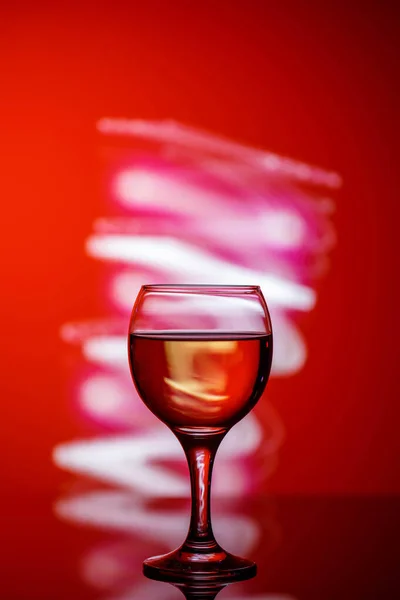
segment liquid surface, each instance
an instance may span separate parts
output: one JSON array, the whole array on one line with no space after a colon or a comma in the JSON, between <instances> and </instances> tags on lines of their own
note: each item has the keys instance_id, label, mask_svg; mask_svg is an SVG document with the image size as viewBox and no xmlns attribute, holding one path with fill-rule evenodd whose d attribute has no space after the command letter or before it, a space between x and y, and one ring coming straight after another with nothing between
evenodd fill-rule
<instances>
[{"instance_id":1,"label":"liquid surface","mask_svg":"<svg viewBox=\"0 0 400 600\"><path fill-rule=\"evenodd\" d=\"M141 397L150 410L164 422L173 427L229 427L238 421L251 410L263 392L270 372L272 356L272 335L242 334L171 333L158 333L131 334L129 345L130 364L133 379Z\"/></svg>"}]
</instances>

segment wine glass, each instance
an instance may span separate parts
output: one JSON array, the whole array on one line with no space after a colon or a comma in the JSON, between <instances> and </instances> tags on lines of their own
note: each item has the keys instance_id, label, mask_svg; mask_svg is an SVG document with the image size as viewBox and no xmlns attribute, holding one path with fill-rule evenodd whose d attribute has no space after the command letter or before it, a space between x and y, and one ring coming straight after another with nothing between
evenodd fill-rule
<instances>
[{"instance_id":1,"label":"wine glass","mask_svg":"<svg viewBox=\"0 0 400 600\"><path fill-rule=\"evenodd\" d=\"M151 578L166 581L202 581L218 583L227 583L251 577L256 573L256 563L225 552L216 541L212 531L210 509L210 490L212 469L217 449L227 432L252 409L264 391L270 372L272 357L272 328L267 305L259 286L223 285L146 285L141 288L133 308L129 328L128 352L132 377L140 397L150 410L171 429L180 442L187 457L190 473L192 503L190 525L186 540L181 547L167 554L147 559L143 566L144 574Z\"/></svg>"}]
</instances>

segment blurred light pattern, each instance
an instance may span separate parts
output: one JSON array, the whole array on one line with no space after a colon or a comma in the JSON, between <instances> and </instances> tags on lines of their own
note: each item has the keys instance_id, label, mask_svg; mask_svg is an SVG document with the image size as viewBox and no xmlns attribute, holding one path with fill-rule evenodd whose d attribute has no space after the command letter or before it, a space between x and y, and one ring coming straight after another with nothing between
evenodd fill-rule
<instances>
[{"instance_id":1,"label":"blurred light pattern","mask_svg":"<svg viewBox=\"0 0 400 600\"><path fill-rule=\"evenodd\" d=\"M260 284L269 304L274 327L274 359L272 372L274 376L290 376L302 368L307 357L306 343L296 323L296 311L312 311L316 303L315 281L327 268L327 254L336 239L330 220L334 202L325 196L325 191L339 187L342 181L337 174L243 145L175 123L103 118L97 125L108 156L104 169L103 191L109 215L97 219L85 245L88 255L104 264L106 275L101 293L107 315L103 321L67 324L62 330L63 340L79 346L87 368L76 390L78 407L87 417L105 426L119 428L122 436L94 442L62 445L54 454L56 462L65 468L94 475L112 479L151 494L162 493L162 482L169 479L168 494L179 495L187 491L169 471L155 483L150 483L148 449L151 445L152 461L169 456L183 459L174 440L169 442L170 434L143 407L130 380L126 348L126 325L136 294L143 283L156 282ZM267 447L276 452L282 440L282 427L278 415L271 409L268 434L260 435L254 414L238 425L228 438L250 455ZM222 447L221 458L228 463L235 445L228 442ZM128 455L135 468L135 476L124 473ZM102 444L106 445L109 459L99 466ZM215 489L220 489L218 479L223 478L222 469L217 469ZM249 477L242 477L241 493L248 491L245 484ZM276 460L271 451L268 459L272 470ZM267 411L268 401L264 397L261 410ZM117 457L106 475L111 456ZM254 440L250 447L246 447L247 436ZM148 435L158 441L148 443Z\"/></svg>"},{"instance_id":2,"label":"blurred light pattern","mask_svg":"<svg viewBox=\"0 0 400 600\"><path fill-rule=\"evenodd\" d=\"M105 431L103 436L60 444L54 449L53 460L61 468L114 488L85 494L79 493L59 500L55 509L58 517L87 526L126 533L148 541L150 554L163 550L153 543L164 539L166 551L184 538L188 516L187 508L175 514L160 512L148 505L146 498L189 497L188 473L182 449L170 431L151 414L138 397L131 380L127 360L127 324L134 299L143 283L209 283L260 284L269 305L274 329L274 356L272 377L289 377L302 369L307 357L307 344L296 322L296 313L313 311L316 301L315 281L327 271L329 252L336 240L330 218L335 205L325 194L339 187L342 179L336 174L174 123L104 118L97 125L107 161L102 166L104 203L107 214L97 219L85 243L86 254L103 266L103 279L99 294L104 313L103 319L65 324L61 330L62 339L79 353L73 385L73 401L80 414ZM285 436L281 420L268 399L268 390L256 409L262 411L262 423L254 412L233 428L223 442L216 463L213 490L215 496L241 497L261 488L276 467L278 453ZM125 552L106 547L87 555L82 566L84 579L108 590L123 577L123 593L106 597L117 599L145 597L154 582L139 584L125 580ZM256 545L260 533L250 515L227 514L215 516L216 534L239 554L247 555ZM258 600L290 600L288 596L268 596ZM178 596L171 586L171 598Z\"/></svg>"},{"instance_id":3,"label":"blurred light pattern","mask_svg":"<svg viewBox=\"0 0 400 600\"><path fill-rule=\"evenodd\" d=\"M254 281L258 281L260 285L268 294L269 305L302 310L310 310L315 304L315 295L312 290L299 284L288 281L274 274L267 274L235 265L211 255L208 250L204 251L172 238L151 236L142 236L133 237L125 235L98 235L90 238L87 243L87 252L92 256L101 260L109 260L131 264L144 268L156 269L163 273L164 277L176 281L228 284L235 281L245 284L250 284ZM120 284L120 298L114 298L124 306L132 300L131 289L122 289ZM214 234L218 236L217 226Z\"/></svg>"},{"instance_id":4,"label":"blurred light pattern","mask_svg":"<svg viewBox=\"0 0 400 600\"><path fill-rule=\"evenodd\" d=\"M82 441L71 442L57 447L54 452L54 459L60 467L94 477L104 483L122 486L149 496L178 497L189 495L189 481L184 461L182 470L170 469L158 464L157 460L176 462L182 460L182 448L165 426L155 431L151 429L140 435L123 434ZM250 477L243 475L240 463L235 461L255 452L262 442L263 432L257 420L252 413L241 428L235 427L221 444L221 468L215 469L218 474L213 483L213 493L224 495L228 489L230 495L242 495L244 489L251 485ZM275 453L281 442L282 431L277 428L277 432L264 449L265 456Z\"/></svg>"},{"instance_id":5,"label":"blurred light pattern","mask_svg":"<svg viewBox=\"0 0 400 600\"><path fill-rule=\"evenodd\" d=\"M279 172L284 177L295 180L309 182L329 188L337 188L341 186L341 177L336 173L323 170L273 153L262 151L204 132L171 121L155 122L105 117L98 121L97 128L103 135L118 135L155 140L167 144L173 143L177 146L181 146L205 153L212 153L230 156L232 160L236 160L245 164L251 164L260 171L271 173Z\"/></svg>"}]
</instances>

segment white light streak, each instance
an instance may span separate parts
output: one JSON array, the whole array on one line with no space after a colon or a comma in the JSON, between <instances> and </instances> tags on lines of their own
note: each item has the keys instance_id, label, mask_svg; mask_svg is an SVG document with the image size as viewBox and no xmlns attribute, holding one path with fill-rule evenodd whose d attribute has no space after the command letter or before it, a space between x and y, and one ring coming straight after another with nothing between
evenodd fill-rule
<instances>
[{"instance_id":1,"label":"white light streak","mask_svg":"<svg viewBox=\"0 0 400 600\"><path fill-rule=\"evenodd\" d=\"M66 443L56 447L53 452L53 460L60 467L75 473L87 475L109 484L135 489L148 496L186 497L189 493L188 477L169 470L157 464L157 459L164 461L170 459L183 460L182 448L173 434L164 426L160 424L160 427L135 436L121 435L91 440ZM219 455L222 459L227 458L232 459L250 455L259 447L262 441L262 431L254 415L249 415L234 427L221 446ZM215 478L213 489L215 493L225 495L228 488L232 495L241 494L243 489L238 478L239 471L233 460L231 465L227 462ZM277 449L273 444L269 449L273 453Z\"/></svg>"},{"instance_id":2,"label":"white light streak","mask_svg":"<svg viewBox=\"0 0 400 600\"><path fill-rule=\"evenodd\" d=\"M127 343L126 336L111 336L102 335L98 336L93 336L84 341L82 347L83 353L86 359L94 363L113 366L127 366Z\"/></svg>"},{"instance_id":3,"label":"white light streak","mask_svg":"<svg viewBox=\"0 0 400 600\"><path fill-rule=\"evenodd\" d=\"M278 172L287 177L304 182L308 182L332 188L339 188L343 182L337 173L325 170L269 152L256 149L234 142L222 137L188 127L172 121L156 122L107 117L98 120L97 127L98 131L105 135L127 135L136 137L155 140L159 142L172 143L177 147L184 146L206 153L225 155L232 160L237 160L243 164L247 162L260 170L272 173Z\"/></svg>"},{"instance_id":4,"label":"white light streak","mask_svg":"<svg viewBox=\"0 0 400 600\"><path fill-rule=\"evenodd\" d=\"M88 254L99 259L113 261L119 261L153 269L159 269L166 273L173 282L177 277L178 281L215 284L259 284L263 291L269 305L276 305L288 308L308 311L312 309L315 303L315 292L309 287L285 280L277 276L244 268L220 259L205 251L174 238L151 236L101 235L93 235L86 241L86 250Z\"/></svg>"}]
</instances>

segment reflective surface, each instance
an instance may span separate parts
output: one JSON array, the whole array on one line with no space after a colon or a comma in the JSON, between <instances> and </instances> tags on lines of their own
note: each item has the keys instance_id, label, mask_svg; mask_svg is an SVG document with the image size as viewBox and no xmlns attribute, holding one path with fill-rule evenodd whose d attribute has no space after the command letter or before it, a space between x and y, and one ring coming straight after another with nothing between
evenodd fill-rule
<instances>
[{"instance_id":1,"label":"reflective surface","mask_svg":"<svg viewBox=\"0 0 400 600\"><path fill-rule=\"evenodd\" d=\"M70 490L52 506L53 498L39 497L4 503L1 518L3 550L1 565L1 598L8 600L159 600L178 600L184 596L173 585L147 580L141 573L142 560L162 547L166 550L179 541L187 526L188 505L186 501L160 500L149 502L127 491L95 490L86 484L71 481L65 488ZM259 568L257 578L228 586L220 592L217 599L255 600L394 600L400 593L398 561L400 498L287 497L255 499L241 503L214 501L214 516L216 535L231 552L244 553L257 561Z\"/></svg>"}]
</instances>

